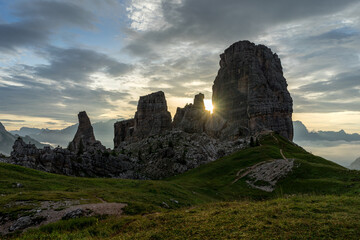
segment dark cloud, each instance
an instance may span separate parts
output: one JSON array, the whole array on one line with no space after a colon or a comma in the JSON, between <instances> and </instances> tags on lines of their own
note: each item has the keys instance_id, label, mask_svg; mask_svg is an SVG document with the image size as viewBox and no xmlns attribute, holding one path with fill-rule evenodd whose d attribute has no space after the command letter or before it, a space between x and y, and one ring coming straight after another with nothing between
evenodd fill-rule
<instances>
[{"instance_id":1,"label":"dark cloud","mask_svg":"<svg viewBox=\"0 0 360 240\"><path fill-rule=\"evenodd\" d=\"M114 105L108 99L124 99L128 97L128 93L113 91L107 91L100 89L91 90L93 89L68 86L63 89L58 88L52 85L43 85L43 87L27 88L14 86L0 87L0 102L5 104L0 104L0 112L14 115L38 117L44 117L72 122L76 122L76 113L80 111L85 110L93 116L97 117L106 112L106 109L114 109Z\"/></svg>"},{"instance_id":2,"label":"dark cloud","mask_svg":"<svg viewBox=\"0 0 360 240\"><path fill-rule=\"evenodd\" d=\"M75 48L67 49L58 48L54 47L50 47L43 53L44 57L48 59L49 63L48 65L38 65L33 68L34 73L39 77L60 81L84 82L89 80L89 75L96 72L103 72L113 77L117 77L126 73L132 70L133 66L117 61L117 60L106 55L92 50Z\"/></svg>"},{"instance_id":3,"label":"dark cloud","mask_svg":"<svg viewBox=\"0 0 360 240\"><path fill-rule=\"evenodd\" d=\"M131 105L137 106L138 102L139 101L129 101L128 103Z\"/></svg>"},{"instance_id":4,"label":"dark cloud","mask_svg":"<svg viewBox=\"0 0 360 240\"><path fill-rule=\"evenodd\" d=\"M280 0L278 1L256 0L227 0L223 1L213 0L185 0L182 5L174 4L170 1L163 1L162 5L165 21L169 23L170 27L155 31L147 31L135 38L127 47L128 50L137 55L150 55L157 51L153 48L160 48L164 45L176 44L183 41L194 42L201 44L214 44L226 46L236 41L243 39L252 39L269 28L279 24L306 18L313 16L318 16L338 11L353 3L359 2L355 0L347 0L343 1L333 0L320 0L315 2L311 0L299 1Z\"/></svg>"},{"instance_id":5,"label":"dark cloud","mask_svg":"<svg viewBox=\"0 0 360 240\"><path fill-rule=\"evenodd\" d=\"M43 44L49 37L50 30L46 27L42 26L42 24L38 22L34 21L27 22L23 22L7 24L7 23L0 24L0 52L11 52L16 50L16 47L22 46L26 46Z\"/></svg>"},{"instance_id":6,"label":"dark cloud","mask_svg":"<svg viewBox=\"0 0 360 240\"><path fill-rule=\"evenodd\" d=\"M341 28L333 29L333 30L326 32L315 37L313 38L316 40L327 40L325 41L332 40L346 40L350 38L357 37L360 35L360 33L358 30L348 27L343 27Z\"/></svg>"},{"instance_id":7,"label":"dark cloud","mask_svg":"<svg viewBox=\"0 0 360 240\"><path fill-rule=\"evenodd\" d=\"M21 18L25 21L32 21L36 20L45 24L52 27L73 26L78 26L86 28L92 28L94 27L93 23L96 19L94 14L79 6L69 2L45 1L40 0L38 1L24 1L19 4L14 11L15 15Z\"/></svg>"},{"instance_id":8,"label":"dark cloud","mask_svg":"<svg viewBox=\"0 0 360 240\"><path fill-rule=\"evenodd\" d=\"M24 120L20 120L6 119L0 119L0 122L16 122L14 123L22 122L26 122Z\"/></svg>"},{"instance_id":9,"label":"dark cloud","mask_svg":"<svg viewBox=\"0 0 360 240\"><path fill-rule=\"evenodd\" d=\"M19 47L36 46L40 46L47 42L51 36L52 33L59 28L66 27L75 26L88 29L93 27L93 23L96 19L92 13L74 4L66 2L50 1L21 1L19 4L15 4L15 9L14 13L19 19L18 21L5 23L4 21L0 25L0 51L7 53L14 51Z\"/></svg>"},{"instance_id":10,"label":"dark cloud","mask_svg":"<svg viewBox=\"0 0 360 240\"><path fill-rule=\"evenodd\" d=\"M347 89L353 90L356 87L360 88L360 70L354 70L354 71L337 74L337 75L333 77L326 81L317 82L309 84L302 86L297 90L300 92L307 93L314 92L321 93L319 92L324 92L329 93L333 91L335 92L340 91Z\"/></svg>"}]
</instances>

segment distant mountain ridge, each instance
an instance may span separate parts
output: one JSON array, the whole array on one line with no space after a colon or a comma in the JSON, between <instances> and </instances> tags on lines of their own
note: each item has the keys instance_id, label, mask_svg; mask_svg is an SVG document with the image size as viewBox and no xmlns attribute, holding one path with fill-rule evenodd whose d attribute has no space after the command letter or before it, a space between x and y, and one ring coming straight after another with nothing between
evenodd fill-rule
<instances>
[{"instance_id":1,"label":"distant mountain ridge","mask_svg":"<svg viewBox=\"0 0 360 240\"><path fill-rule=\"evenodd\" d=\"M350 164L349 169L360 170L360 157L355 160L355 161Z\"/></svg>"},{"instance_id":2,"label":"distant mountain ridge","mask_svg":"<svg viewBox=\"0 0 360 240\"><path fill-rule=\"evenodd\" d=\"M345 141L349 142L356 141L360 141L360 134L356 133L350 134L347 133L343 130L337 131L339 132L333 131L316 131L318 132L313 131L309 132L305 125L300 121L295 121L293 122L294 130L294 142L299 141Z\"/></svg>"},{"instance_id":3,"label":"distant mountain ridge","mask_svg":"<svg viewBox=\"0 0 360 240\"><path fill-rule=\"evenodd\" d=\"M73 140L73 138L77 130L78 124L75 124L70 126L63 129L57 130L44 129L23 127L20 130L10 131L11 133L16 134L23 136L29 135L31 138L35 139L40 142L50 144L54 146L58 145L62 147L67 147L68 143ZM109 148L113 148L114 128L114 123L123 119L114 119L103 122L99 122L92 124L96 138L100 140L102 144Z\"/></svg>"},{"instance_id":4,"label":"distant mountain ridge","mask_svg":"<svg viewBox=\"0 0 360 240\"><path fill-rule=\"evenodd\" d=\"M11 155L10 154L15 141L19 136L20 135L13 134L7 131L1 122L0 123L0 153L7 155ZM29 143L35 144L35 146L39 148L42 148L46 145L41 143L26 135L22 137L24 141L24 142Z\"/></svg>"}]
</instances>

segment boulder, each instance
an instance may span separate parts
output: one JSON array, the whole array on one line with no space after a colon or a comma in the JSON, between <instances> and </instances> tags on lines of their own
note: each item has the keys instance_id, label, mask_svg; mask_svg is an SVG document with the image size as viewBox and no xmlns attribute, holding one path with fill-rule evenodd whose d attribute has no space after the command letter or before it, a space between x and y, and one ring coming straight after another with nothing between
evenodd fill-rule
<instances>
[{"instance_id":1,"label":"boulder","mask_svg":"<svg viewBox=\"0 0 360 240\"><path fill-rule=\"evenodd\" d=\"M284 78L280 60L277 55L272 53L270 49L263 45L256 45L248 41L241 41L233 44L220 55L220 69L214 83L212 101L215 107L214 112L229 122L233 133L236 131L242 132L244 130L252 135L267 130L271 130L276 132L290 140L293 140L292 111L292 99L287 89L286 79Z\"/></svg>"}]
</instances>

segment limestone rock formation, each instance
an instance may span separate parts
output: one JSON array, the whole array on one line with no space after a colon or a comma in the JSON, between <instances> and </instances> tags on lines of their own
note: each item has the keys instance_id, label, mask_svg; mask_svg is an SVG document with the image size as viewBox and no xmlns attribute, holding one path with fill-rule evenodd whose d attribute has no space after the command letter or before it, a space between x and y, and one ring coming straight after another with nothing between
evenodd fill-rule
<instances>
[{"instance_id":1,"label":"limestone rock formation","mask_svg":"<svg viewBox=\"0 0 360 240\"><path fill-rule=\"evenodd\" d=\"M90 120L85 111L81 111L78 115L79 124L78 129L74 137L73 141L69 143L69 150L70 150L76 153L81 153L87 150L89 150L90 146L92 147L96 145L101 145L101 143L95 139L93 128L91 124Z\"/></svg>"},{"instance_id":2,"label":"limestone rock formation","mask_svg":"<svg viewBox=\"0 0 360 240\"><path fill-rule=\"evenodd\" d=\"M246 41L241 41L230 46L221 56L220 69L213 85L213 102L215 109L213 115L205 110L204 97L201 93L195 96L193 103L178 109L171 123L171 115L168 110L164 92L160 91L140 97L134 118L114 123L114 150L107 149L96 139L89 119L85 112L79 113L79 126L73 141L69 145L68 149L57 148L53 149L48 148L38 149L30 144L26 144L20 139L15 143L11 158L12 163L30 167L50 172L77 176L112 177L139 179L158 179L175 175L217 159L225 155L244 148L249 145L250 138L263 132L274 131L291 140L293 136L292 116L292 100L289 94L279 58L269 48Z\"/></svg>"},{"instance_id":3,"label":"limestone rock formation","mask_svg":"<svg viewBox=\"0 0 360 240\"><path fill-rule=\"evenodd\" d=\"M186 105L184 108L177 108L177 111L174 117L173 126L184 131L188 133L201 133L205 131L205 123L209 120L210 116L210 112L205 110L204 99L204 95L200 93L195 96L193 104Z\"/></svg>"},{"instance_id":4,"label":"limestone rock formation","mask_svg":"<svg viewBox=\"0 0 360 240\"><path fill-rule=\"evenodd\" d=\"M171 129L171 115L167 108L167 104L164 92L160 91L145 96L141 96L137 107L137 111L135 114L134 135L138 138L143 138L149 136L160 134L167 130Z\"/></svg>"},{"instance_id":5,"label":"limestone rock formation","mask_svg":"<svg viewBox=\"0 0 360 240\"><path fill-rule=\"evenodd\" d=\"M117 121L114 125L114 148L117 148L120 144L122 142L126 140L128 140L132 137L134 130L135 120L133 119L128 119L130 120L125 120L118 122Z\"/></svg>"},{"instance_id":6,"label":"limestone rock formation","mask_svg":"<svg viewBox=\"0 0 360 240\"><path fill-rule=\"evenodd\" d=\"M220 69L213 85L213 94L212 101L215 106L214 113L219 115L230 123L229 126L230 131L240 131L240 135L244 130L251 134L255 134L265 130L272 130L291 140L293 139L292 112L292 99L287 89L286 79L284 78L280 60L277 55L272 53L270 49L262 45L256 45L248 41L241 41L233 44L220 55Z\"/></svg>"},{"instance_id":7,"label":"limestone rock formation","mask_svg":"<svg viewBox=\"0 0 360 240\"><path fill-rule=\"evenodd\" d=\"M49 146L39 150L34 144L27 144L19 137L14 144L10 159L6 159L6 162L48 172L67 175L70 176L93 177L110 177L133 178L143 178L133 171L137 168L137 164L131 162L130 158L124 155L112 153L110 150L102 149L94 149L94 151L87 151L81 154L59 147L51 150Z\"/></svg>"}]
</instances>

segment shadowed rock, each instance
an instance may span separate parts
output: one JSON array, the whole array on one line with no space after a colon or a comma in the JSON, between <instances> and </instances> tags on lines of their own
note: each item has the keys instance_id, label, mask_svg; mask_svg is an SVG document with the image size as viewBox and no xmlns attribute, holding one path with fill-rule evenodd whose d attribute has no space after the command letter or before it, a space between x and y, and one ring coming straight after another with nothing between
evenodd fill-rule
<instances>
[{"instance_id":1,"label":"shadowed rock","mask_svg":"<svg viewBox=\"0 0 360 240\"><path fill-rule=\"evenodd\" d=\"M160 91L145 96L141 96L138 103L137 110L135 116L134 135L139 138L155 135L162 133L167 130L171 129L171 115L167 109L167 105L164 92Z\"/></svg>"},{"instance_id":2,"label":"shadowed rock","mask_svg":"<svg viewBox=\"0 0 360 240\"><path fill-rule=\"evenodd\" d=\"M233 124L229 124L231 131L238 131L239 126L252 134L255 134L267 130L272 130L291 140L293 139L292 112L292 99L287 89L287 85L286 80L283 76L282 68L280 60L277 55L272 53L270 49L262 45L256 45L248 41L240 41L232 45L221 54L220 69L213 85L213 95L212 100L215 107L214 112Z\"/></svg>"},{"instance_id":3,"label":"shadowed rock","mask_svg":"<svg viewBox=\"0 0 360 240\"><path fill-rule=\"evenodd\" d=\"M6 131L6 130L2 123L0 121L0 131Z\"/></svg>"},{"instance_id":4,"label":"shadowed rock","mask_svg":"<svg viewBox=\"0 0 360 240\"><path fill-rule=\"evenodd\" d=\"M204 99L204 95L200 93L196 95L195 94L194 103L187 105L183 108L177 108L177 111L174 117L173 126L184 131L188 133L201 133L205 131L205 124L209 119L210 115L209 111L205 111Z\"/></svg>"},{"instance_id":5,"label":"shadowed rock","mask_svg":"<svg viewBox=\"0 0 360 240\"><path fill-rule=\"evenodd\" d=\"M114 125L114 148L117 148L120 144L122 142L130 138L133 134L134 130L135 120L133 119L128 119L130 120L119 121L121 122L116 122Z\"/></svg>"},{"instance_id":6,"label":"shadowed rock","mask_svg":"<svg viewBox=\"0 0 360 240\"><path fill-rule=\"evenodd\" d=\"M97 142L94 135L93 128L91 124L90 120L85 111L78 113L79 126L72 142L70 142L69 147L71 151L75 152L84 151L87 147L92 145L96 143Z\"/></svg>"}]
</instances>

